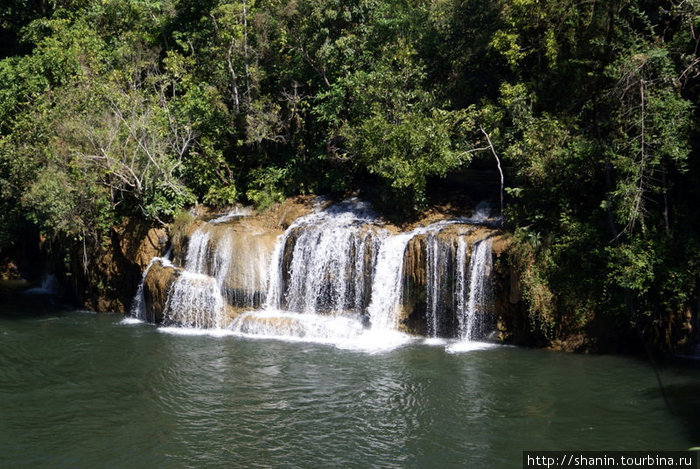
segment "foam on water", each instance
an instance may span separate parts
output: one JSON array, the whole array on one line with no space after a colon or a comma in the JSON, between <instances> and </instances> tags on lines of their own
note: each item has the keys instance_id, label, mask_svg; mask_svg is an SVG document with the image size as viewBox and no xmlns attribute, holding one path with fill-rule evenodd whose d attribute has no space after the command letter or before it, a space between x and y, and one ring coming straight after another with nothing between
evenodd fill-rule
<instances>
[{"instance_id":1,"label":"foam on water","mask_svg":"<svg viewBox=\"0 0 700 469\"><path fill-rule=\"evenodd\" d=\"M380 331L364 327L362 318L358 315L322 315L310 313L296 313L287 311L267 309L267 310L246 312L237 317L230 326L230 330L235 334L249 338L264 339L272 339L295 342L308 342L329 345L348 350L355 350L373 353L388 351L404 345L414 340L411 336L395 331Z\"/></svg>"},{"instance_id":2,"label":"foam on water","mask_svg":"<svg viewBox=\"0 0 700 469\"><path fill-rule=\"evenodd\" d=\"M124 317L119 323L123 325L129 325L142 324L146 323L146 321L138 318L132 317Z\"/></svg>"},{"instance_id":3,"label":"foam on water","mask_svg":"<svg viewBox=\"0 0 700 469\"><path fill-rule=\"evenodd\" d=\"M421 342L425 345L432 346L444 346L448 343L448 339L432 337L430 337L425 339Z\"/></svg>"},{"instance_id":4,"label":"foam on water","mask_svg":"<svg viewBox=\"0 0 700 469\"><path fill-rule=\"evenodd\" d=\"M182 336L205 336L217 338L234 336L236 334L232 331L227 329L217 328L197 328L191 327L169 326L159 327L158 332L171 335Z\"/></svg>"},{"instance_id":5,"label":"foam on water","mask_svg":"<svg viewBox=\"0 0 700 469\"><path fill-rule=\"evenodd\" d=\"M445 348L446 353L464 353L482 350L486 350L501 347L503 346L499 344L467 340L463 340L448 344Z\"/></svg>"}]
</instances>

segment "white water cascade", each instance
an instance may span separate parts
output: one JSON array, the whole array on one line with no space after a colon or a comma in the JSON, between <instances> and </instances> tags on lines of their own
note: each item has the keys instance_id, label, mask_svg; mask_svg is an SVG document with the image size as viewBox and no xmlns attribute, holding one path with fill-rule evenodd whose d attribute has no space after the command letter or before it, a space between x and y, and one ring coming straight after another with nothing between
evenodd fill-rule
<instances>
[{"instance_id":1,"label":"white water cascade","mask_svg":"<svg viewBox=\"0 0 700 469\"><path fill-rule=\"evenodd\" d=\"M264 294L267 288L268 272L270 257L267 242L270 238L260 230L237 224L229 226L225 224L244 217L247 212L240 210L233 212L203 224L193 233L189 242L184 267L186 271L214 277L218 286L228 303L239 307L250 308L260 306L264 301Z\"/></svg>"},{"instance_id":2,"label":"white water cascade","mask_svg":"<svg viewBox=\"0 0 700 469\"><path fill-rule=\"evenodd\" d=\"M492 256L492 244L490 239L485 239L475 244L469 267L469 293L466 310L459 311L457 315L460 319L460 338L468 340L474 340L482 337L484 332L483 328L484 324L483 319L487 309L491 304L492 297L491 284Z\"/></svg>"},{"instance_id":3,"label":"white water cascade","mask_svg":"<svg viewBox=\"0 0 700 469\"><path fill-rule=\"evenodd\" d=\"M305 340L356 343L366 338L365 313L372 296L372 281L377 265L378 254L385 240L389 238L389 232L383 228L368 204L351 199L322 211L317 211L296 220L277 241L272 256L266 302L263 311L250 311L239 316L231 323L231 329L238 333L256 336L271 336Z\"/></svg>"},{"instance_id":4,"label":"white water cascade","mask_svg":"<svg viewBox=\"0 0 700 469\"><path fill-rule=\"evenodd\" d=\"M232 333L255 337L275 337L290 340L308 340L372 348L392 346L412 339L404 333L422 329L430 337L456 337L463 340L477 340L483 337L481 318L490 312L491 241L483 238L488 229L476 232L475 226L487 223L465 219L442 221L401 233L391 232L366 203L352 199L298 218L280 235L246 225L245 216L225 216L199 226L190 236L182 268L167 265L178 273L168 290L163 315L163 324L208 329L225 329ZM141 317L143 295L141 285L134 311ZM407 296L407 275L412 276L414 292Z\"/></svg>"},{"instance_id":5,"label":"white water cascade","mask_svg":"<svg viewBox=\"0 0 700 469\"><path fill-rule=\"evenodd\" d=\"M309 314L355 312L360 312L366 308L369 293L368 289L378 249L388 233L376 225L377 220L367 204L352 200L300 218L288 228L277 243L270 269L278 271L271 277L269 286L267 308Z\"/></svg>"},{"instance_id":6,"label":"white water cascade","mask_svg":"<svg viewBox=\"0 0 700 469\"><path fill-rule=\"evenodd\" d=\"M369 306L368 311L372 327L384 330L396 330L398 326L398 313L402 292L402 280L405 248L416 233L411 232L401 234L388 238L381 246L375 272L375 277L372 283L372 301Z\"/></svg>"},{"instance_id":7,"label":"white water cascade","mask_svg":"<svg viewBox=\"0 0 700 469\"><path fill-rule=\"evenodd\" d=\"M216 329L225 327L225 300L215 279L206 275L184 271L177 279L171 288L164 313L164 325L177 325L196 328Z\"/></svg>"},{"instance_id":8,"label":"white water cascade","mask_svg":"<svg viewBox=\"0 0 700 469\"><path fill-rule=\"evenodd\" d=\"M146 301L144 293L144 285L146 278L154 264L159 263L165 266L174 267L171 261L172 251L173 251L171 246L162 257L153 257L145 269L133 300L130 312L131 318L141 321L153 321L155 318L149 317L146 306Z\"/></svg>"}]
</instances>

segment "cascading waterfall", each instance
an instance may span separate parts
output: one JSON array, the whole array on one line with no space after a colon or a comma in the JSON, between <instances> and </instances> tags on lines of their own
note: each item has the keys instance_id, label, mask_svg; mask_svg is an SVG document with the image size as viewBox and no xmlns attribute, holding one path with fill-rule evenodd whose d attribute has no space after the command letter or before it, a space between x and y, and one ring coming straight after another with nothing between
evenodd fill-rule
<instances>
[{"instance_id":1,"label":"cascading waterfall","mask_svg":"<svg viewBox=\"0 0 700 469\"><path fill-rule=\"evenodd\" d=\"M469 284L468 285L469 278L467 275L467 253L468 245L467 240L463 237L459 237L458 240L455 263L456 267L456 272L454 298L455 298L458 324L458 337L462 339L468 339L468 318L466 312L466 307L468 302Z\"/></svg>"},{"instance_id":2,"label":"cascading waterfall","mask_svg":"<svg viewBox=\"0 0 700 469\"><path fill-rule=\"evenodd\" d=\"M360 313L366 306L366 299L369 295L366 289L368 283L366 278L373 270L378 247L387 234L385 230L372 225L376 220L368 205L352 200L327 210L302 217L289 227L277 243L270 269L273 273L270 279L267 308L310 314L351 312Z\"/></svg>"},{"instance_id":3,"label":"cascading waterfall","mask_svg":"<svg viewBox=\"0 0 700 469\"><path fill-rule=\"evenodd\" d=\"M208 266L208 250L210 238L210 232L201 226L193 234L189 242L185 263L185 269L190 272L203 274L206 273Z\"/></svg>"},{"instance_id":4,"label":"cascading waterfall","mask_svg":"<svg viewBox=\"0 0 700 469\"><path fill-rule=\"evenodd\" d=\"M344 339L361 335L364 330L362 314L369 302L371 281L380 245L388 235L387 231L377 225L377 220L369 205L352 199L345 202L297 219L277 241L270 264L270 271L266 303L263 311L253 311L242 314L233 321L231 328L236 332L264 336L271 335L319 340Z\"/></svg>"},{"instance_id":5,"label":"cascading waterfall","mask_svg":"<svg viewBox=\"0 0 700 469\"><path fill-rule=\"evenodd\" d=\"M224 326L225 310L225 302L217 278L206 275L209 270L210 234L205 223L193 233L189 243L185 263L185 269L171 286L163 315L163 324L199 328L220 328ZM213 262L215 269L222 266Z\"/></svg>"},{"instance_id":6,"label":"cascading waterfall","mask_svg":"<svg viewBox=\"0 0 700 469\"><path fill-rule=\"evenodd\" d=\"M206 275L184 271L174 283L169 294L164 316L164 325L181 325L186 327L203 328L221 328L225 326L225 302L215 278L210 277Z\"/></svg>"},{"instance_id":7,"label":"cascading waterfall","mask_svg":"<svg viewBox=\"0 0 700 469\"><path fill-rule=\"evenodd\" d=\"M185 271L172 286L168 298L166 317L174 323L178 322L196 327L224 327L226 323L225 307L227 304L242 308L252 308L260 306L264 301L264 295L267 287L269 256L260 233L248 228L240 232L232 231L223 223L235 217L221 218L214 224L205 223L192 234L184 264ZM208 320L203 317L211 313L214 317Z\"/></svg>"},{"instance_id":8,"label":"cascading waterfall","mask_svg":"<svg viewBox=\"0 0 700 469\"><path fill-rule=\"evenodd\" d=\"M144 283L147 276L155 262L159 261L162 258L156 257L152 258L142 275L142 279L137 289L130 312L130 315L134 318L145 321L149 319L147 315L146 307L146 303L144 295Z\"/></svg>"},{"instance_id":9,"label":"cascading waterfall","mask_svg":"<svg viewBox=\"0 0 700 469\"><path fill-rule=\"evenodd\" d=\"M171 259L173 248L172 250L172 245L162 257L153 257L143 272L141 281L138 286L136 294L135 294L130 312L131 317L141 321L148 321L152 319L147 316L146 303L144 292L144 283L153 265L159 262L166 266L172 267Z\"/></svg>"},{"instance_id":10,"label":"cascading waterfall","mask_svg":"<svg viewBox=\"0 0 700 469\"><path fill-rule=\"evenodd\" d=\"M402 287L403 265L404 261L403 256L408 243L416 234L411 232L397 235L387 238L382 244L380 248L372 284L372 300L368 308L369 318L373 328L395 330L398 326L398 312L403 286Z\"/></svg>"},{"instance_id":11,"label":"cascading waterfall","mask_svg":"<svg viewBox=\"0 0 700 469\"><path fill-rule=\"evenodd\" d=\"M433 337L437 337L439 324L438 323L438 307L440 303L440 281L442 276L440 270L444 265L441 261L440 256L441 252L437 237L432 233L428 238L426 244L426 272L427 276L426 283L426 296L427 310L426 315L428 336Z\"/></svg>"},{"instance_id":12,"label":"cascading waterfall","mask_svg":"<svg viewBox=\"0 0 700 469\"><path fill-rule=\"evenodd\" d=\"M463 322L465 325L464 331L459 330L461 338L468 340L474 340L482 337L484 332L483 327L483 319L486 308L490 305L491 299L491 284L490 279L492 267L492 244L490 239L485 239L475 244L469 268L469 294L466 311L461 311L459 315L464 318Z\"/></svg>"},{"instance_id":13,"label":"cascading waterfall","mask_svg":"<svg viewBox=\"0 0 700 469\"><path fill-rule=\"evenodd\" d=\"M456 308L449 304L454 297L453 290L458 287L451 284L457 284L460 280L452 272L453 268L460 269L458 263L465 261L455 256L454 247L449 243L441 242L436 233L430 233L426 241L426 301L427 305L426 317L428 337L443 337L446 333L442 316L447 308L455 310ZM460 241L464 238L460 236Z\"/></svg>"},{"instance_id":14,"label":"cascading waterfall","mask_svg":"<svg viewBox=\"0 0 700 469\"><path fill-rule=\"evenodd\" d=\"M241 214L227 215L200 225L191 235L182 270L168 263L177 273L167 294L163 314L164 324L200 328L227 328L234 333L308 340L382 343L421 320L429 337L455 336L467 340L481 339L480 318L489 310L491 258L491 240L479 240L469 219L443 221L393 235L375 215L368 204L351 199L299 218L279 236L247 226ZM406 280L404 272L408 246L416 236L410 252L411 275L422 279L414 280L420 300L405 296ZM134 302L133 315L145 318L142 285ZM472 246L467 240L477 237Z\"/></svg>"}]
</instances>

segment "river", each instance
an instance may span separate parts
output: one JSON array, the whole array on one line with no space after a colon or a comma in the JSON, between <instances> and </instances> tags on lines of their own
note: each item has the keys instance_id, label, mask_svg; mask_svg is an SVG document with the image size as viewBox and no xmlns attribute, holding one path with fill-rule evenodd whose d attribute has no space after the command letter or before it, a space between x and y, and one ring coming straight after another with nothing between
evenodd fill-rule
<instances>
[{"instance_id":1,"label":"river","mask_svg":"<svg viewBox=\"0 0 700 469\"><path fill-rule=\"evenodd\" d=\"M376 353L321 344L223 335L185 335L144 323L123 320L119 315L57 310L40 303L4 303L0 317L0 467L140 468L271 467L429 467L520 468L523 450L587 449L592 450L683 450L700 443L699 412L700 380L697 367L666 364L661 374L674 414L667 411L651 366L640 359L614 356L585 356L504 346L453 354L448 347L418 341Z\"/></svg>"}]
</instances>

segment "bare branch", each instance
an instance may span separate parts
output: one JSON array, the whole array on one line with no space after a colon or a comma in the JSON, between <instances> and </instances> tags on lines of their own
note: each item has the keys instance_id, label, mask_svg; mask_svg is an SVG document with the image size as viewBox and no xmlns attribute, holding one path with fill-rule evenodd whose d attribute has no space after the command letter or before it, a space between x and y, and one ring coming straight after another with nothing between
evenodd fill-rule
<instances>
[{"instance_id":1,"label":"bare branch","mask_svg":"<svg viewBox=\"0 0 700 469\"><path fill-rule=\"evenodd\" d=\"M489 134L480 126L480 129L486 138L492 153L496 160L498 169L500 176L500 204L501 220L504 220L504 175L502 170L501 163L500 159L497 154L490 138Z\"/></svg>"}]
</instances>

